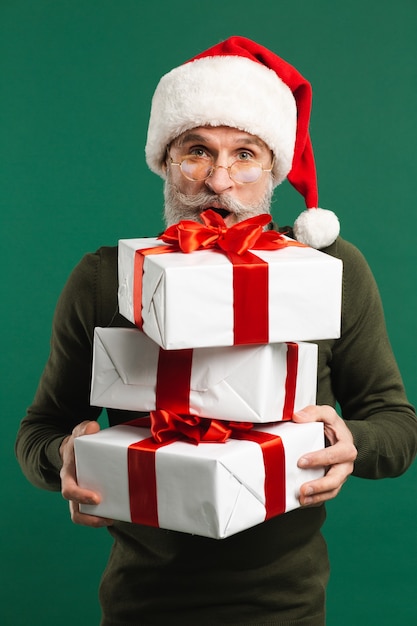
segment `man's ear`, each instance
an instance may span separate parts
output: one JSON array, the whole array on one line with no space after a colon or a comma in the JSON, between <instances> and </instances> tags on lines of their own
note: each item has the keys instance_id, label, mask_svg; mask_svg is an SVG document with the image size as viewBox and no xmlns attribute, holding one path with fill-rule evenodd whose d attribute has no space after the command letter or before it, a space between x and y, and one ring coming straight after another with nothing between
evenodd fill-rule
<instances>
[{"instance_id":1,"label":"man's ear","mask_svg":"<svg viewBox=\"0 0 417 626\"><path fill-rule=\"evenodd\" d=\"M169 147L168 145L165 153L164 158L161 164L161 168L164 176L166 176L169 168Z\"/></svg>"}]
</instances>

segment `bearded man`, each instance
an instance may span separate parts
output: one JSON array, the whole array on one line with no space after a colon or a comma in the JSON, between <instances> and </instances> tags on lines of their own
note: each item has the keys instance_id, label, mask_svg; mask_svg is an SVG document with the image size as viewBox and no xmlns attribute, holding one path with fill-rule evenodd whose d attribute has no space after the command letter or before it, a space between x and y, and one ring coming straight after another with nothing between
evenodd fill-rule
<instances>
[{"instance_id":1,"label":"bearded man","mask_svg":"<svg viewBox=\"0 0 417 626\"><path fill-rule=\"evenodd\" d=\"M325 592L329 571L326 546L320 530L325 520L325 502L337 495L350 474L366 478L397 477L409 467L417 452L417 422L415 412L408 402L386 332L380 298L368 265L358 250L339 236L339 222L333 213L319 208L313 152L308 129L311 104L311 86L293 67L264 47L242 37L231 37L162 77L153 98L146 149L148 167L165 179L165 216L168 226L186 218L199 221L204 210L211 209L222 215L228 227L256 214L269 213L273 189L287 178L303 197L307 207L298 218L290 235L343 261L342 337L319 342L317 406L309 406L293 415L296 422L323 421L328 447L298 459L300 468L326 467L325 477L305 483L300 489L300 507L222 541L81 514L78 505L99 503L100 495L77 486L74 457L74 438L97 431L100 409L89 405L94 326L127 327L131 324L117 312L117 248L104 248L85 256L74 270L60 297L54 320L50 355L34 400L19 428L16 451L26 477L39 487L60 491L69 502L73 522L95 527L107 526L115 541L101 584L102 626L179 623L185 625L206 624L322 626L325 622ZM136 413L107 409L109 424L114 425L137 417ZM335 411L336 402L340 405L342 418Z\"/></svg>"}]
</instances>

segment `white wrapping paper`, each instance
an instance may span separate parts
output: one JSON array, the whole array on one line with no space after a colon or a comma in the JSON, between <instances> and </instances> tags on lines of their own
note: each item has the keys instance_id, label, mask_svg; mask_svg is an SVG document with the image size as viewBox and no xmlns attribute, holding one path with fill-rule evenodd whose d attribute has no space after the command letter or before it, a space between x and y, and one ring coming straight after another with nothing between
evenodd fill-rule
<instances>
[{"instance_id":1,"label":"white wrapping paper","mask_svg":"<svg viewBox=\"0 0 417 626\"><path fill-rule=\"evenodd\" d=\"M178 252L146 256L144 261L142 287L142 311L144 332L165 349L175 349L214 346L229 346L234 344L233 299L233 266L226 256L218 252L201 250L188 254ZM269 337L267 342L303 341L336 338L340 336L342 262L326 254L308 247L289 247L276 251L255 250L254 254L269 264ZM134 273L135 251L166 244L155 238L119 240L119 306L121 314L134 323Z\"/></svg>"},{"instance_id":2,"label":"white wrapping paper","mask_svg":"<svg viewBox=\"0 0 417 626\"><path fill-rule=\"evenodd\" d=\"M316 402L317 345L308 343L254 345L196 349L188 352L192 364L191 376L177 367L177 351L165 351L138 329L114 328L96 328L94 338L93 369L91 395L91 405L128 410L149 411L155 409L157 384L163 386L164 380L176 389L176 381L183 380L189 389L189 406L179 412L210 418L258 423L272 422L292 418L292 413ZM158 376L158 366L160 355L170 360L171 376ZM176 409L168 404L158 408Z\"/></svg>"},{"instance_id":3,"label":"white wrapping paper","mask_svg":"<svg viewBox=\"0 0 417 626\"><path fill-rule=\"evenodd\" d=\"M203 443L197 446L184 442L175 442L158 449L155 454L158 524L162 528L216 538L226 537L263 522L266 516L265 499L265 468L260 446L254 442L230 439L225 443ZM79 437L75 441L77 475L80 486L98 491L103 499L99 505L82 505L81 510L85 513L131 522L127 460L128 446L149 436L149 430L127 425L122 425L103 430L96 434ZM297 461L303 454L323 448L324 444L323 424L319 423L298 424L291 422L282 422L275 425L256 426L254 429L280 436L285 447L285 512L299 507L298 495L300 486L305 482L321 477L324 473L323 469L309 470L297 468ZM135 480L140 481L142 476L136 476Z\"/></svg>"}]
</instances>

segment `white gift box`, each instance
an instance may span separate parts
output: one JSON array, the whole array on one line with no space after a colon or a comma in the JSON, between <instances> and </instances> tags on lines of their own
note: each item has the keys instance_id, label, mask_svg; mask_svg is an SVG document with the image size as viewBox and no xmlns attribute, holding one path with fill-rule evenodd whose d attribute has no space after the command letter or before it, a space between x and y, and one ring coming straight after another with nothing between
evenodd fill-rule
<instances>
[{"instance_id":1,"label":"white gift box","mask_svg":"<svg viewBox=\"0 0 417 626\"><path fill-rule=\"evenodd\" d=\"M175 252L160 254L145 254L143 262L143 276L138 276L137 261L140 250L165 246L163 242L154 238L119 240L119 308L122 315L138 325L138 311L141 312L144 332L165 349L175 349L233 345L237 343L272 343L336 338L340 336L342 261L308 247L290 246L276 251L256 250L252 252L262 261L268 263L267 292L267 308L269 312L266 322L268 338L236 342L234 318L234 266L220 251L202 250L190 253ZM258 304L258 295L249 293L247 302ZM246 310L242 304L241 316L245 320Z\"/></svg>"},{"instance_id":2,"label":"white gift box","mask_svg":"<svg viewBox=\"0 0 417 626\"><path fill-rule=\"evenodd\" d=\"M80 486L98 492L102 499L99 505L81 505L82 512L128 522L144 523L167 529L215 538L224 538L256 525L273 516L299 507L299 488L303 483L323 476L324 469L309 470L297 468L297 461L304 454L324 447L323 423L297 424L293 422L282 422L274 425L255 426L253 430L259 434L269 433L284 450L283 459L278 449L273 449L273 457L266 463L260 444L250 440L230 439L224 443L201 443L197 446L183 441L176 441L153 451L142 452L153 466L154 479L150 480L144 471L132 471L129 478L130 454L137 454L136 447L147 443L150 432L148 428L126 425L115 426L91 435L75 438L75 450L78 482ZM148 516L153 492L155 492L155 519L141 520L141 507L145 506L143 515ZM282 510L276 513L274 499L281 501ZM132 516L132 507L140 509ZM279 477L274 477L274 471L278 471Z\"/></svg>"},{"instance_id":3,"label":"white gift box","mask_svg":"<svg viewBox=\"0 0 417 626\"><path fill-rule=\"evenodd\" d=\"M292 419L293 412L316 403L317 357L317 345L308 343L250 345L188 350L164 350L138 329L114 328L95 328L94 340L91 405L135 411L149 411L159 408L170 409L182 413L218 419L261 423Z\"/></svg>"}]
</instances>

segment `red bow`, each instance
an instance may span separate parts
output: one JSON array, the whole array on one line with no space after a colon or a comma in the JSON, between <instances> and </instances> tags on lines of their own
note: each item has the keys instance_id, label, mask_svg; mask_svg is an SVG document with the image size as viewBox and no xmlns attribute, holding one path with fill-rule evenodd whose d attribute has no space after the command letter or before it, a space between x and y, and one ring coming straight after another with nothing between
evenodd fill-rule
<instances>
[{"instance_id":1,"label":"red bow","mask_svg":"<svg viewBox=\"0 0 417 626\"><path fill-rule=\"evenodd\" d=\"M288 239L275 230L264 231L264 226L271 221L271 215L263 214L246 219L228 228L222 217L214 211L210 209L200 214L204 224L189 220L182 220L178 223L167 228L159 238L176 247L183 252L188 253L201 249L219 248L226 252L230 252L242 255L250 249L277 250L291 245L302 246L304 245Z\"/></svg>"},{"instance_id":2,"label":"red bow","mask_svg":"<svg viewBox=\"0 0 417 626\"><path fill-rule=\"evenodd\" d=\"M150 419L142 418L138 421L138 425L149 426L150 423L152 437L158 443L164 443L181 440L185 440L196 445L200 443L225 443L235 431L252 430L253 424L228 421L223 421L191 415L179 415L169 410L162 409L158 409L150 412Z\"/></svg>"}]
</instances>

